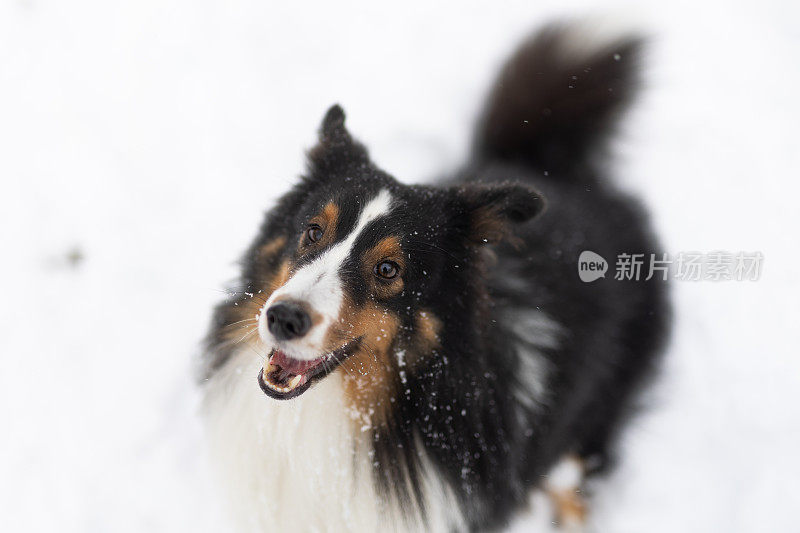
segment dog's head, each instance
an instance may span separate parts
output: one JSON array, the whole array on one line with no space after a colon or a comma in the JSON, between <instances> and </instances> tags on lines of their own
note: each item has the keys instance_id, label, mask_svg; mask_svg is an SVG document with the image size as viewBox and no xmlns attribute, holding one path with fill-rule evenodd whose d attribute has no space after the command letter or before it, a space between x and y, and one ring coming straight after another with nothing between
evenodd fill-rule
<instances>
[{"instance_id":1,"label":"dog's head","mask_svg":"<svg viewBox=\"0 0 800 533\"><path fill-rule=\"evenodd\" d=\"M468 185L446 188L402 185L370 162L366 150L347 133L342 108L333 106L322 122L319 144L309 152L309 171L269 214L259 237L245 259L245 279L253 296L248 302L239 302L243 317L256 320L261 349L267 358L258 380L265 394L277 399L290 399L305 393L313 384L334 372L341 372L349 397L369 410L380 408L424 358L435 357L445 331L467 326L454 318L472 303L468 299L479 272L473 264L481 247L509 237L514 225L530 220L543 208L543 200L533 189L515 183L488 186Z\"/></svg>"}]
</instances>

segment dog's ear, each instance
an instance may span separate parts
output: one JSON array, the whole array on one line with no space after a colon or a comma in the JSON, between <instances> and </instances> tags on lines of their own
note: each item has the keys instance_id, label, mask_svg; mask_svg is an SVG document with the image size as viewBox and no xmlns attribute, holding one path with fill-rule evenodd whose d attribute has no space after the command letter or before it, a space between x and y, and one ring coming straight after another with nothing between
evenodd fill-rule
<instances>
[{"instance_id":1,"label":"dog's ear","mask_svg":"<svg viewBox=\"0 0 800 533\"><path fill-rule=\"evenodd\" d=\"M323 118L319 131L319 141L322 143L339 141L344 142L352 140L345 126L345 115L344 111L340 105L334 104L328 110Z\"/></svg>"},{"instance_id":2,"label":"dog's ear","mask_svg":"<svg viewBox=\"0 0 800 533\"><path fill-rule=\"evenodd\" d=\"M319 143L309 151L308 155L312 168L312 173L320 173L327 174L351 165L361 165L369 160L366 149L359 143L352 138L345 125L345 113L341 106L335 104L328 109L321 123L319 130Z\"/></svg>"},{"instance_id":3,"label":"dog's ear","mask_svg":"<svg viewBox=\"0 0 800 533\"><path fill-rule=\"evenodd\" d=\"M495 243L505 240L514 243L513 227L531 220L544 211L546 203L542 195L531 186L518 183L508 182L490 185L468 184L455 188L458 227L469 243L478 245Z\"/></svg>"}]
</instances>

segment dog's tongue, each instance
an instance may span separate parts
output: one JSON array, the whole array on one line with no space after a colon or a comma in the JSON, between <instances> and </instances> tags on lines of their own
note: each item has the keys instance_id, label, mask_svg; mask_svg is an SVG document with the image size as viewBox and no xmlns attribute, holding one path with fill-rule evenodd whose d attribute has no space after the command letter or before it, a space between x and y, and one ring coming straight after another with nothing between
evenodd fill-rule
<instances>
[{"instance_id":1,"label":"dog's tongue","mask_svg":"<svg viewBox=\"0 0 800 533\"><path fill-rule=\"evenodd\" d=\"M269 360L269 364L277 366L287 372L297 375L302 374L309 369L317 365L320 361L320 359L311 360L307 361L295 359L290 357L280 350L275 350L272 354Z\"/></svg>"}]
</instances>

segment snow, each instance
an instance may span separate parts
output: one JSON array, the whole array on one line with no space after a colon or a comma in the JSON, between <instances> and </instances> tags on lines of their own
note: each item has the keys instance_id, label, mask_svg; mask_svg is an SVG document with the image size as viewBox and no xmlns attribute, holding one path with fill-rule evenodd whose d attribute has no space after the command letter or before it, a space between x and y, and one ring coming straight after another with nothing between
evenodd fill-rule
<instances>
[{"instance_id":1,"label":"snow","mask_svg":"<svg viewBox=\"0 0 800 533\"><path fill-rule=\"evenodd\" d=\"M762 251L766 262L759 282L676 282L676 332L662 378L647 399L649 407L626 434L621 468L597 488L592 507L592 529L604 532L794 531L800 496L800 383L798 285L798 152L798 5L779 1L609 4L587 1L406 3L399 9L343 2L311 4L236 0L213 4L180 0L127 2L20 0L0 3L0 228L2 297L0 305L0 509L5 531L224 531L204 457L192 368L212 304L224 296L223 283L235 274L234 261L254 233L262 213L302 169L304 153L327 106L338 101L347 110L349 127L368 144L377 162L406 182L421 181L459 162L467 150L469 126L497 64L531 27L559 16L603 13L617 25L648 29L652 37L646 93L617 142L621 182L648 200L668 251ZM523 532L544 520L535 517L514 526Z\"/></svg>"}]
</instances>

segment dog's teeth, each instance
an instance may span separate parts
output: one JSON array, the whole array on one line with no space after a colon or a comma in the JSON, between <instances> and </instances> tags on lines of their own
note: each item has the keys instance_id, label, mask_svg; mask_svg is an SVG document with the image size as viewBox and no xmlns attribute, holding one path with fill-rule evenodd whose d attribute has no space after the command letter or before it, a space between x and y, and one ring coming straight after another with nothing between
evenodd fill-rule
<instances>
[{"instance_id":1,"label":"dog's teeth","mask_svg":"<svg viewBox=\"0 0 800 533\"><path fill-rule=\"evenodd\" d=\"M293 389L297 387L300 383L302 379L302 375L297 375L290 381L289 388Z\"/></svg>"}]
</instances>

